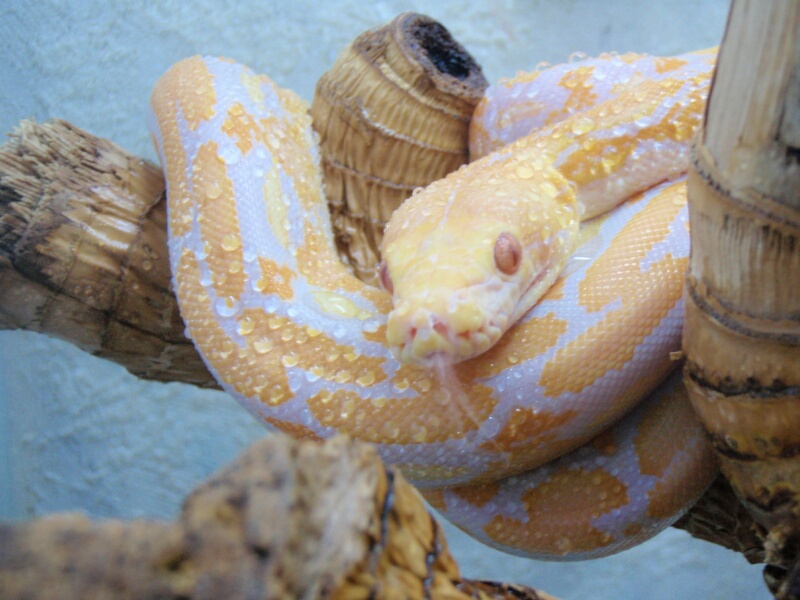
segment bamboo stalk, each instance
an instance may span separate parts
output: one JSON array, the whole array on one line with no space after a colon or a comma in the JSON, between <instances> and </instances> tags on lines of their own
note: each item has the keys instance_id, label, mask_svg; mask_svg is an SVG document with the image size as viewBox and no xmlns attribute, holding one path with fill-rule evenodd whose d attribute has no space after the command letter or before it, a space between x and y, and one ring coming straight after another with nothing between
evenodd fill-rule
<instances>
[{"instance_id":1,"label":"bamboo stalk","mask_svg":"<svg viewBox=\"0 0 800 600\"><path fill-rule=\"evenodd\" d=\"M689 187L692 255L686 285L686 313L684 329L685 378L690 397L720 456L723 472L758 524L768 533L766 560L773 565L764 573L777 598L800 598L800 428L800 3L789 1L762 3L751 0L736 0L733 4L708 105L705 128L696 141Z\"/></svg>"},{"instance_id":2,"label":"bamboo stalk","mask_svg":"<svg viewBox=\"0 0 800 600\"><path fill-rule=\"evenodd\" d=\"M320 444L296 441L286 436L271 436L252 445L239 458L188 495L177 522L112 521L96 522L76 514L53 515L20 525L0 525L0 595L7 600L30 598L61 600L104 598L242 599L247 598L328 598L332 599L391 598L458 600L557 600L551 596L527 587L462 579L439 525L427 511L417 491L398 473L384 466L371 446L339 438Z\"/></svg>"}]
</instances>

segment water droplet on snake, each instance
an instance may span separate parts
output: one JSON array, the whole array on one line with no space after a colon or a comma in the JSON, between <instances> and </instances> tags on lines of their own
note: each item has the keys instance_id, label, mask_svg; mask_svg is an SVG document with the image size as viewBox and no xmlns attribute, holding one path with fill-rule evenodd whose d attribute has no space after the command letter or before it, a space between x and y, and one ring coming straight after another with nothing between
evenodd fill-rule
<instances>
[{"instance_id":1,"label":"water droplet on snake","mask_svg":"<svg viewBox=\"0 0 800 600\"><path fill-rule=\"evenodd\" d=\"M265 354L273 348L273 344L269 338L263 338L258 340L253 343L253 347L255 351L259 354Z\"/></svg>"},{"instance_id":2,"label":"water droplet on snake","mask_svg":"<svg viewBox=\"0 0 800 600\"><path fill-rule=\"evenodd\" d=\"M214 303L215 310L220 317L231 317L235 315L239 308L238 302L232 297L226 297L224 298L217 298Z\"/></svg>"},{"instance_id":3,"label":"water droplet on snake","mask_svg":"<svg viewBox=\"0 0 800 600\"><path fill-rule=\"evenodd\" d=\"M577 117L572 120L571 129L572 133L576 135L580 135L585 134L591 131L595 128L595 123L593 119L586 117Z\"/></svg>"},{"instance_id":4,"label":"water droplet on snake","mask_svg":"<svg viewBox=\"0 0 800 600\"><path fill-rule=\"evenodd\" d=\"M249 317L245 317L239 321L237 330L239 334L244 336L248 335L254 331L255 327L255 321Z\"/></svg>"},{"instance_id":5,"label":"water droplet on snake","mask_svg":"<svg viewBox=\"0 0 800 600\"><path fill-rule=\"evenodd\" d=\"M286 367L293 367L297 365L299 361L299 359L296 355L292 354L286 354L281 357L281 363Z\"/></svg>"},{"instance_id":6,"label":"water droplet on snake","mask_svg":"<svg viewBox=\"0 0 800 600\"><path fill-rule=\"evenodd\" d=\"M227 252L231 252L237 249L242 245L238 235L234 233L229 233L222 238L222 249Z\"/></svg>"}]
</instances>

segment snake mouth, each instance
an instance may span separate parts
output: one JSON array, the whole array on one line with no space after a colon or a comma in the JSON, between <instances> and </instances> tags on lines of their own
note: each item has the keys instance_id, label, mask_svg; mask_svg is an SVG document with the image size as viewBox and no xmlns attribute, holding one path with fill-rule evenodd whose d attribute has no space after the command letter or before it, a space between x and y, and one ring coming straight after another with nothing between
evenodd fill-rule
<instances>
[{"instance_id":1,"label":"snake mouth","mask_svg":"<svg viewBox=\"0 0 800 600\"><path fill-rule=\"evenodd\" d=\"M502 335L503 327L494 321L488 322L475 329L456 332L447 324L433 317L429 326L422 327L408 326L404 341L393 348L396 356L401 362L428 368L443 364L455 364L482 354L496 343Z\"/></svg>"}]
</instances>

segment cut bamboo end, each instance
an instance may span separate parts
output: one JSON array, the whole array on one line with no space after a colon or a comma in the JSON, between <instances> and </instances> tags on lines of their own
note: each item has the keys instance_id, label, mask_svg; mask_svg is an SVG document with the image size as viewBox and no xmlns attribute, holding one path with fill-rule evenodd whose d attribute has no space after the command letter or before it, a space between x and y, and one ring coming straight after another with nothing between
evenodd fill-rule
<instances>
[{"instance_id":1,"label":"cut bamboo end","mask_svg":"<svg viewBox=\"0 0 800 600\"><path fill-rule=\"evenodd\" d=\"M311 111L314 127L320 136L321 158L326 190L341 258L362 280L376 284L375 266L380 260L379 250L383 229L393 211L416 189L443 177L468 161L468 129L472 112L488 84L476 62L441 24L423 15L406 12L384 26L365 32L344 49L328 72L323 75L317 85Z\"/></svg>"}]
</instances>

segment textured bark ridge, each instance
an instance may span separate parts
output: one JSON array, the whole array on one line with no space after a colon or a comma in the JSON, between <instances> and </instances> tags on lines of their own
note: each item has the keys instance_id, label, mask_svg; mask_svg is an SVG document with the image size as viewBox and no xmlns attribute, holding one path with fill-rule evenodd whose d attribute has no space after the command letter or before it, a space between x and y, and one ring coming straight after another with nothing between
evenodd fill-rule
<instances>
[{"instance_id":1,"label":"textured bark ridge","mask_svg":"<svg viewBox=\"0 0 800 600\"><path fill-rule=\"evenodd\" d=\"M0 594L6 600L31 598L61 600L102 598L225 599L280 598L391 598L556 600L551 596L525 587L462 579L437 522L431 517L416 490L392 469L384 467L369 445L338 438L321 444L295 441L286 436L270 436L245 451L236 461L193 491L186 499L177 522L148 522L92 521L78 514L53 515L23 525L0 525Z\"/></svg>"},{"instance_id":2,"label":"textured bark ridge","mask_svg":"<svg viewBox=\"0 0 800 600\"><path fill-rule=\"evenodd\" d=\"M0 327L40 332L67 340L89 353L120 363L137 376L160 381L183 380L206 388L217 385L184 332L184 325L171 287L167 245L165 183L159 167L128 153L112 143L84 132L63 121L52 121L44 125L23 121L0 151Z\"/></svg>"},{"instance_id":3,"label":"textured bark ridge","mask_svg":"<svg viewBox=\"0 0 800 600\"><path fill-rule=\"evenodd\" d=\"M781 599L800 598L800 340L800 4L786 0L765 5L754 0L736 0L732 8L709 100L704 130L696 141L689 185L692 254L686 284L686 309L683 342L686 357L685 378L690 398L720 457L722 471L766 538L765 575L771 590Z\"/></svg>"}]
</instances>

